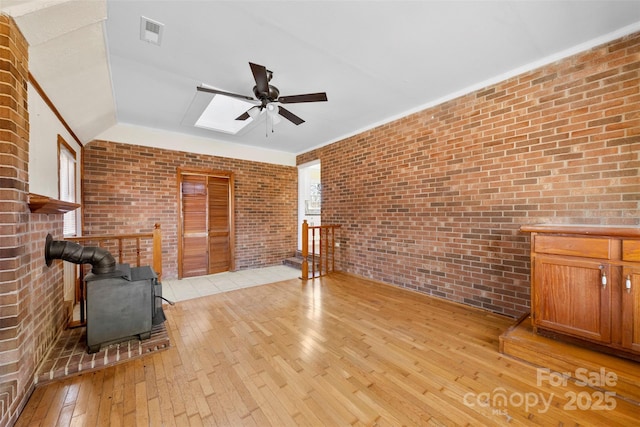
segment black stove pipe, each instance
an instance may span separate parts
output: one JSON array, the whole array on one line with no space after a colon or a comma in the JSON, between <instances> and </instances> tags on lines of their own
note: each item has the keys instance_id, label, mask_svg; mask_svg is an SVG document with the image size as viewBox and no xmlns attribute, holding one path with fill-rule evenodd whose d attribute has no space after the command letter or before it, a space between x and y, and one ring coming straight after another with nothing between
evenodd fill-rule
<instances>
[{"instance_id":1,"label":"black stove pipe","mask_svg":"<svg viewBox=\"0 0 640 427\"><path fill-rule=\"evenodd\" d=\"M76 243L68 241L54 241L50 233L46 236L45 253L45 258L47 266L51 265L53 259L60 259L77 264L83 264L88 263L92 265L92 273L97 274L113 273L116 269L116 262L113 256L105 249L98 247L84 247Z\"/></svg>"}]
</instances>

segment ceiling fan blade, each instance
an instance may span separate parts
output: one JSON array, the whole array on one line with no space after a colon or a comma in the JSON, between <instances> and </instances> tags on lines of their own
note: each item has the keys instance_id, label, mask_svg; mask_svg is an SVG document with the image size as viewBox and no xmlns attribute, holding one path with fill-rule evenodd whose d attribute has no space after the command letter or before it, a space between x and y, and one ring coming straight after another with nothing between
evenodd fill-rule
<instances>
[{"instance_id":1,"label":"ceiling fan blade","mask_svg":"<svg viewBox=\"0 0 640 427\"><path fill-rule=\"evenodd\" d=\"M201 86L198 86L197 89L198 91L216 94L243 99L253 101L257 101L253 98L248 96L232 93L219 90Z\"/></svg>"},{"instance_id":2,"label":"ceiling fan blade","mask_svg":"<svg viewBox=\"0 0 640 427\"><path fill-rule=\"evenodd\" d=\"M282 107L279 107L279 114L289 120L296 125L300 125L300 124L305 122L305 121L288 110Z\"/></svg>"},{"instance_id":3,"label":"ceiling fan blade","mask_svg":"<svg viewBox=\"0 0 640 427\"><path fill-rule=\"evenodd\" d=\"M244 112L244 113L237 117L235 120L246 120L251 116L247 113L249 112Z\"/></svg>"},{"instance_id":4,"label":"ceiling fan blade","mask_svg":"<svg viewBox=\"0 0 640 427\"><path fill-rule=\"evenodd\" d=\"M278 102L286 104L289 103L317 102L328 101L327 96L325 92L320 93L316 93L279 97Z\"/></svg>"},{"instance_id":5,"label":"ceiling fan blade","mask_svg":"<svg viewBox=\"0 0 640 427\"><path fill-rule=\"evenodd\" d=\"M263 93L269 93L269 89L267 71L265 67L261 65L256 64L249 62L252 71L258 92Z\"/></svg>"}]
</instances>

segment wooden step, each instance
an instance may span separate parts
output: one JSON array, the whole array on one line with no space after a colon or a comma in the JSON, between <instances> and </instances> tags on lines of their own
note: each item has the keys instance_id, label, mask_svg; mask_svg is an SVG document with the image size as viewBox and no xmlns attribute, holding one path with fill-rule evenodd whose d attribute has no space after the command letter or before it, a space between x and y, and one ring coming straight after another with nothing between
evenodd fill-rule
<instances>
[{"instance_id":1,"label":"wooden step","mask_svg":"<svg viewBox=\"0 0 640 427\"><path fill-rule=\"evenodd\" d=\"M533 330L530 316L523 316L519 321L501 335L499 339L500 352L541 368L547 368L554 373L561 373L575 381L586 382L593 379L597 386L591 388L606 392L613 392L618 397L640 404L640 387L638 387L638 378L640 378L640 364L634 361L599 352L566 342L536 334ZM543 381L561 380L561 377L555 374L541 373Z\"/></svg>"}]
</instances>

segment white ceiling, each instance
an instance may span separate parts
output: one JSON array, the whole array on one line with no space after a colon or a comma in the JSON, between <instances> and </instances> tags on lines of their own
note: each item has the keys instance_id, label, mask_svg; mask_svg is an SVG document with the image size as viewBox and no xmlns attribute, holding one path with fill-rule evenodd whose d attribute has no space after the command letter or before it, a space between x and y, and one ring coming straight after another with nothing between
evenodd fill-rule
<instances>
[{"instance_id":1,"label":"white ceiling","mask_svg":"<svg viewBox=\"0 0 640 427\"><path fill-rule=\"evenodd\" d=\"M272 149L290 153L301 153L470 91L640 29L640 1L258 1L2 0L3 11L13 16L30 44L30 71L83 143L114 127L131 125L204 137L219 142ZM196 94L196 85L207 84L222 90L252 96L253 79L248 63L252 61L275 72L271 83L279 88L282 96L327 91L328 102L286 105L289 110L307 121L297 127L284 119L267 138L264 120L250 125L247 131L235 136L196 128L182 122ZM161 47L140 40L140 16L165 24Z\"/></svg>"}]
</instances>

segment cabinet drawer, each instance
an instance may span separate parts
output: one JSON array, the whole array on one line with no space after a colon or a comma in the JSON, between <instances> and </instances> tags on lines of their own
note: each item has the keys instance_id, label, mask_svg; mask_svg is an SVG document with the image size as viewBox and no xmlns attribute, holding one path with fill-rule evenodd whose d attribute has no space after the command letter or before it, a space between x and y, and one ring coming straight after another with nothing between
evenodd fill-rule
<instances>
[{"instance_id":1,"label":"cabinet drawer","mask_svg":"<svg viewBox=\"0 0 640 427\"><path fill-rule=\"evenodd\" d=\"M622 245L622 259L625 261L640 261L640 240L623 240Z\"/></svg>"},{"instance_id":2,"label":"cabinet drawer","mask_svg":"<svg viewBox=\"0 0 640 427\"><path fill-rule=\"evenodd\" d=\"M562 236L536 235L534 243L535 248L535 252L558 255L574 256L603 259L611 259L611 251L612 243L610 239L604 238L572 237Z\"/></svg>"}]
</instances>

